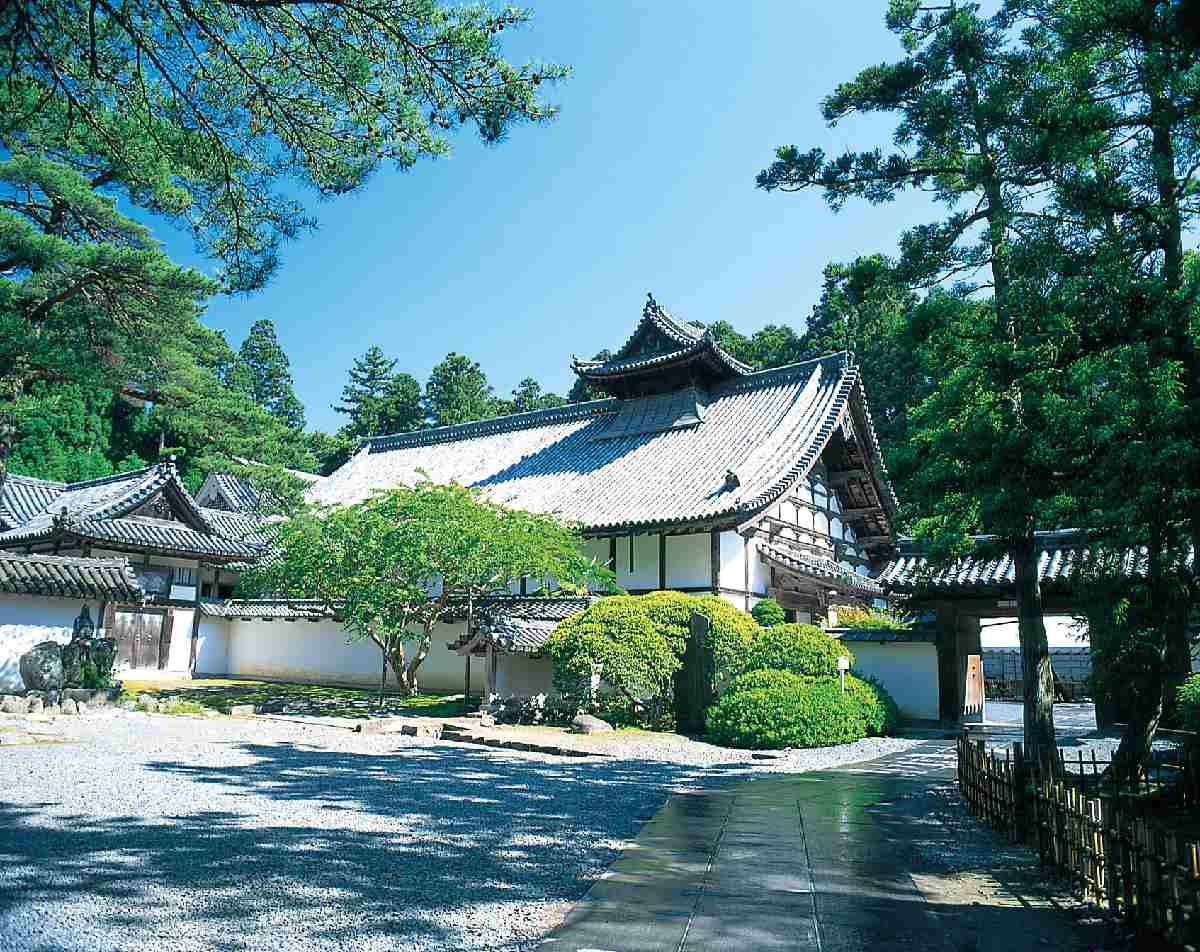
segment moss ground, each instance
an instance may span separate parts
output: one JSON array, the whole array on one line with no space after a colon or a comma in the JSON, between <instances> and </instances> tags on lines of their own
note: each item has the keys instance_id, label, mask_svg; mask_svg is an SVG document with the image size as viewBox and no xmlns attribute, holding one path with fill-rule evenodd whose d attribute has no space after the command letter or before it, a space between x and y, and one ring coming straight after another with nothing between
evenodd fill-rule
<instances>
[{"instance_id":1,"label":"moss ground","mask_svg":"<svg viewBox=\"0 0 1200 952\"><path fill-rule=\"evenodd\" d=\"M347 687L222 678L214 679L167 681L123 681L123 689L130 694L167 695L211 709L227 713L232 706L250 704L263 713L363 719L385 715L416 715L434 717L460 716L468 711L461 695L422 694L406 698L394 693L385 694L383 706L379 704L378 691Z\"/></svg>"}]
</instances>

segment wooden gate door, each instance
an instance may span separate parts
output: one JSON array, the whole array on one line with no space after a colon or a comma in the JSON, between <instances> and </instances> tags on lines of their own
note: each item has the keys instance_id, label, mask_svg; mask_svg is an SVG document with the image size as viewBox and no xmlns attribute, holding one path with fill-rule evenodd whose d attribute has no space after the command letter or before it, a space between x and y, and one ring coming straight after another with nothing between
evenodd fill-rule
<instances>
[{"instance_id":1,"label":"wooden gate door","mask_svg":"<svg viewBox=\"0 0 1200 952\"><path fill-rule=\"evenodd\" d=\"M163 668L166 664L169 648L168 613L166 609L117 609L113 616L113 636L117 643L117 660L133 668Z\"/></svg>"}]
</instances>

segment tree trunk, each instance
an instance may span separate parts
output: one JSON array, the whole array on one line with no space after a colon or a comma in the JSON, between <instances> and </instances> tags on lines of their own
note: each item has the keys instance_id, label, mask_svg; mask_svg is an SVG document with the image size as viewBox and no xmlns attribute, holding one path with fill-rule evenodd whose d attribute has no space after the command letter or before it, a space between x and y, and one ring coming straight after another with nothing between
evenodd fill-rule
<instances>
[{"instance_id":1,"label":"tree trunk","mask_svg":"<svg viewBox=\"0 0 1200 952\"><path fill-rule=\"evenodd\" d=\"M382 709L385 702L386 677L388 668L392 635L389 634L386 639L382 654L381 674L379 695L378 700L378 706Z\"/></svg>"},{"instance_id":2,"label":"tree trunk","mask_svg":"<svg viewBox=\"0 0 1200 952\"><path fill-rule=\"evenodd\" d=\"M417 670L429 653L432 637L432 630L426 630L415 652L409 657L404 647L403 637L396 636L388 657L402 695L408 697L418 693Z\"/></svg>"},{"instance_id":3,"label":"tree trunk","mask_svg":"<svg viewBox=\"0 0 1200 952\"><path fill-rule=\"evenodd\" d=\"M1157 671L1152 670L1139 689L1131 692L1131 707L1129 721L1124 727L1118 749L1114 752L1109 772L1110 777L1119 782L1127 782L1136 780L1150 760L1153 741L1163 713L1166 690L1166 680L1161 665ZM1160 655L1160 661L1165 660L1165 644Z\"/></svg>"},{"instance_id":4,"label":"tree trunk","mask_svg":"<svg viewBox=\"0 0 1200 952\"><path fill-rule=\"evenodd\" d=\"M1031 763L1040 763L1044 751L1053 751L1056 745L1053 711L1054 691L1053 675L1043 614L1037 549L1031 529L1013 548L1011 554L1014 564L1019 639L1021 651L1024 688L1024 740L1026 755Z\"/></svg>"}]
</instances>

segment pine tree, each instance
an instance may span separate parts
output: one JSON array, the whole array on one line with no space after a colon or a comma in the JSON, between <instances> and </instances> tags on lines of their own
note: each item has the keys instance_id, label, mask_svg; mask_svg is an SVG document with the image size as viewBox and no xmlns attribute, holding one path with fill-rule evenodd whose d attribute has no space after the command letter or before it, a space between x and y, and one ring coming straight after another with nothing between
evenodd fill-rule
<instances>
[{"instance_id":1,"label":"pine tree","mask_svg":"<svg viewBox=\"0 0 1200 952\"><path fill-rule=\"evenodd\" d=\"M495 415L496 403L492 389L479 364L462 355L451 352L444 360L434 367L425 388L424 407L427 420L434 426L446 426L490 418Z\"/></svg>"},{"instance_id":2,"label":"pine tree","mask_svg":"<svg viewBox=\"0 0 1200 952\"><path fill-rule=\"evenodd\" d=\"M304 408L296 396L287 354L279 344L274 323L266 319L260 319L253 324L239 351L240 362L248 377L250 394L257 404L273 414L289 427L302 430L305 425Z\"/></svg>"},{"instance_id":3,"label":"pine tree","mask_svg":"<svg viewBox=\"0 0 1200 952\"><path fill-rule=\"evenodd\" d=\"M341 403L333 405L334 410L350 418L343 431L355 439L380 435L381 410L397 361L387 357L379 346L371 346L361 357L356 358L348 373L350 381L343 387Z\"/></svg>"}]
</instances>

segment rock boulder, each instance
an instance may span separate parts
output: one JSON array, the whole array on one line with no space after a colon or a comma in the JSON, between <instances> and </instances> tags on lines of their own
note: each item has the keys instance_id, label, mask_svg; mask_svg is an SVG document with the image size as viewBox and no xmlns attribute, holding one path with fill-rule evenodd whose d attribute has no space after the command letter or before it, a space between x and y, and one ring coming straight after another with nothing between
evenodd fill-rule
<instances>
[{"instance_id":1,"label":"rock boulder","mask_svg":"<svg viewBox=\"0 0 1200 952\"><path fill-rule=\"evenodd\" d=\"M570 729L572 733L589 734L610 732L614 729L610 723L592 715L582 714L576 716L572 721Z\"/></svg>"},{"instance_id":2,"label":"rock boulder","mask_svg":"<svg viewBox=\"0 0 1200 952\"><path fill-rule=\"evenodd\" d=\"M47 641L34 646L30 651L20 657L19 671L26 688L30 690L51 692L61 689L64 683L64 674L61 647L57 642Z\"/></svg>"}]
</instances>

